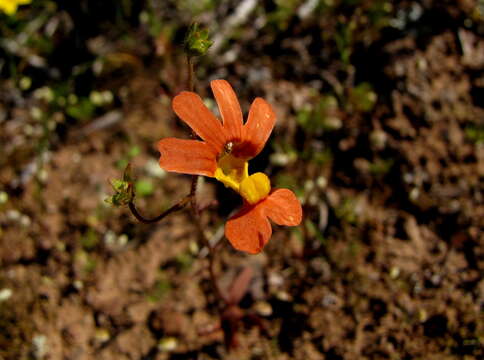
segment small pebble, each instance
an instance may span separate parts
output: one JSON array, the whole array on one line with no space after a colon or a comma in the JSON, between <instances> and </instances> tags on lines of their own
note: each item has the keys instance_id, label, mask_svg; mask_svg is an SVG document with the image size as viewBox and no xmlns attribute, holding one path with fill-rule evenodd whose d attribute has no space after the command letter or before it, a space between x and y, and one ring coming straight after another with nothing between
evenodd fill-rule
<instances>
[{"instance_id":1,"label":"small pebble","mask_svg":"<svg viewBox=\"0 0 484 360\"><path fill-rule=\"evenodd\" d=\"M4 288L0 290L0 302L3 302L7 300L12 296L13 292L11 289L7 288Z\"/></svg>"},{"instance_id":2,"label":"small pebble","mask_svg":"<svg viewBox=\"0 0 484 360\"><path fill-rule=\"evenodd\" d=\"M397 267L392 267L390 271L390 276L392 279L396 279L400 274L400 269Z\"/></svg>"},{"instance_id":3,"label":"small pebble","mask_svg":"<svg viewBox=\"0 0 484 360\"><path fill-rule=\"evenodd\" d=\"M264 301L259 301L255 303L254 308L257 313L258 314L262 316L268 316L272 315L273 311L272 307L268 302Z\"/></svg>"},{"instance_id":4,"label":"small pebble","mask_svg":"<svg viewBox=\"0 0 484 360\"><path fill-rule=\"evenodd\" d=\"M108 330L103 328L98 328L100 329L96 329L95 334L95 339L99 342L103 343L109 340L110 338L110 334Z\"/></svg>"},{"instance_id":5,"label":"small pebble","mask_svg":"<svg viewBox=\"0 0 484 360\"><path fill-rule=\"evenodd\" d=\"M167 337L160 339L160 340L158 344L158 349L163 352L170 352L174 350L175 350L178 345L178 342L176 338L172 337Z\"/></svg>"},{"instance_id":6,"label":"small pebble","mask_svg":"<svg viewBox=\"0 0 484 360\"><path fill-rule=\"evenodd\" d=\"M48 350L47 341L47 337L44 335L37 335L32 338L33 354L35 359L43 359L47 354Z\"/></svg>"},{"instance_id":7,"label":"small pebble","mask_svg":"<svg viewBox=\"0 0 484 360\"><path fill-rule=\"evenodd\" d=\"M0 205L1 205L5 204L8 200L8 194L6 192L2 191L0 191Z\"/></svg>"}]
</instances>

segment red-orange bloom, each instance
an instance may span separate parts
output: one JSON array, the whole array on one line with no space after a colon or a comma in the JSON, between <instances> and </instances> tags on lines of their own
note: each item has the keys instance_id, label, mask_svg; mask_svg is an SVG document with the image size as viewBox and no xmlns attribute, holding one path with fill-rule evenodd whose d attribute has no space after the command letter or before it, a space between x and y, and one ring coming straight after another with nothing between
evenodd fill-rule
<instances>
[{"instance_id":1,"label":"red-orange bloom","mask_svg":"<svg viewBox=\"0 0 484 360\"><path fill-rule=\"evenodd\" d=\"M245 124L237 97L229 83L224 80L213 80L211 85L222 119L222 123L209 111L198 95L192 92L182 92L173 99L172 107L175 112L202 140L184 140L173 138L162 139L157 145L161 155L159 162L161 167L168 171L214 177L239 193L244 199L244 204L241 210L227 221L225 231L226 237L236 249L254 254L260 252L271 236L272 230L268 218L281 225L295 226L301 222L302 214L300 203L292 192L286 189L276 189L271 191L268 177L261 173L248 175L248 160L256 156L263 148L274 126L276 117L270 105L261 98L256 98L250 108L248 118Z\"/></svg>"}]
</instances>

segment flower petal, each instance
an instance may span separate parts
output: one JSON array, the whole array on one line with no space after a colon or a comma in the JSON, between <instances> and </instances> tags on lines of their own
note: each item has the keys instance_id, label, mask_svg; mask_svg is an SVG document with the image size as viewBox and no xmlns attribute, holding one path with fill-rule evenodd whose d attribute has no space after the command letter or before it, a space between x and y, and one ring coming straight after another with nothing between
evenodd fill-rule
<instances>
[{"instance_id":1,"label":"flower petal","mask_svg":"<svg viewBox=\"0 0 484 360\"><path fill-rule=\"evenodd\" d=\"M212 91L216 99L223 122L223 126L226 132L227 137L227 141L239 142L241 140L242 134L243 117L239 102L233 89L227 81L223 80L215 80L210 82Z\"/></svg>"},{"instance_id":2,"label":"flower petal","mask_svg":"<svg viewBox=\"0 0 484 360\"><path fill-rule=\"evenodd\" d=\"M157 143L157 147L161 154L159 161L160 167L167 171L196 175L213 176L217 167L216 158L216 153L213 148L208 145L204 142L196 140L185 140L173 138L166 138L161 140Z\"/></svg>"},{"instance_id":3,"label":"flower petal","mask_svg":"<svg viewBox=\"0 0 484 360\"><path fill-rule=\"evenodd\" d=\"M245 158L251 158L256 156L263 148L274 127L276 119L276 116L272 108L266 101L261 98L256 98L252 104L249 111L248 119L242 130L242 143L233 150L234 155Z\"/></svg>"},{"instance_id":4,"label":"flower petal","mask_svg":"<svg viewBox=\"0 0 484 360\"><path fill-rule=\"evenodd\" d=\"M240 211L228 220L225 227L225 235L235 249L246 252L251 254L255 254L259 253L269 240L272 233L272 228L267 218L262 211L260 204L253 206L245 204Z\"/></svg>"},{"instance_id":5,"label":"flower petal","mask_svg":"<svg viewBox=\"0 0 484 360\"><path fill-rule=\"evenodd\" d=\"M302 218L302 209L299 201L293 192L287 189L276 189L262 202L264 214L267 216L278 225L295 226L300 225Z\"/></svg>"},{"instance_id":6,"label":"flower petal","mask_svg":"<svg viewBox=\"0 0 484 360\"><path fill-rule=\"evenodd\" d=\"M220 152L226 142L226 137L225 132L221 123L204 104L201 98L196 93L184 91L173 98L172 107L174 111L184 122L188 124L193 131L204 140L218 152Z\"/></svg>"}]
</instances>

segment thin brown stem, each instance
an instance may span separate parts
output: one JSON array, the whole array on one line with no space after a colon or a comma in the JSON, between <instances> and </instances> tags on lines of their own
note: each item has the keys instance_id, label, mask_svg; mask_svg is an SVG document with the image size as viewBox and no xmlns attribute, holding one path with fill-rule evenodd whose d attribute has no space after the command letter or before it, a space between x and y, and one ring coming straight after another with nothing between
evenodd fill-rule
<instances>
[{"instance_id":1,"label":"thin brown stem","mask_svg":"<svg viewBox=\"0 0 484 360\"><path fill-rule=\"evenodd\" d=\"M155 223L161 220L165 217L172 213L180 210L184 208L189 203L191 199L190 194L180 201L172 206L168 209L163 212L159 215L153 218L146 218L139 213L135 205L134 201L130 201L128 204L130 210L137 220L145 224Z\"/></svg>"},{"instance_id":2,"label":"thin brown stem","mask_svg":"<svg viewBox=\"0 0 484 360\"><path fill-rule=\"evenodd\" d=\"M192 178L190 192L187 196L177 203L159 215L153 218L146 218L140 214L136 207L133 198L128 204L130 210L137 220L143 223L148 224L157 222L161 220L165 217L174 212L178 211L182 209L190 202L192 207L196 213L197 206L196 201L196 194L198 179L198 175L194 175ZM194 91L194 69L192 60L192 56L187 56L187 64L188 80L187 87L189 91ZM198 136L193 132L191 133L192 138L196 138Z\"/></svg>"},{"instance_id":3,"label":"thin brown stem","mask_svg":"<svg viewBox=\"0 0 484 360\"><path fill-rule=\"evenodd\" d=\"M208 268L211 282L215 292L216 297L224 304L226 304L227 300L223 294L220 287L216 276L214 266L215 268L215 251L216 247L212 247L204 232L202 227L198 213L196 209L192 207L192 211L194 216L195 223L198 231L200 235L200 238L204 246L206 246L208 250L208 256L209 264Z\"/></svg>"},{"instance_id":4,"label":"thin brown stem","mask_svg":"<svg viewBox=\"0 0 484 360\"><path fill-rule=\"evenodd\" d=\"M209 253L209 272L212 284L213 285L216 296L221 302L224 306L227 302L227 300L223 294L221 290L215 274L214 268L215 262L215 254L214 249L210 248Z\"/></svg>"},{"instance_id":5,"label":"thin brown stem","mask_svg":"<svg viewBox=\"0 0 484 360\"><path fill-rule=\"evenodd\" d=\"M187 55L187 63L188 81L187 86L189 91L194 91L194 71L193 58L189 55ZM192 178L190 191L191 203L193 209L198 213L197 209L196 198L196 193L198 181L198 175L193 175ZM197 134L192 130L191 135L193 139L197 139Z\"/></svg>"},{"instance_id":6,"label":"thin brown stem","mask_svg":"<svg viewBox=\"0 0 484 360\"><path fill-rule=\"evenodd\" d=\"M190 202L193 217L203 244L206 246L209 252L209 264L208 268L212 285L216 296L218 300L225 305L228 300L224 297L217 280L215 272L215 253L216 247L212 247L203 230L203 228L200 222L199 210L197 204L196 195L198 180L198 175L193 175L189 194L179 202L174 205L156 217L150 219L146 218L139 213L135 205L133 200L128 203L129 208L138 221L147 224L153 223L159 221L168 215L174 212L183 209ZM194 68L191 56L187 56L188 83L187 86L189 91L194 91ZM192 132L191 137L194 139L198 138L197 137L196 133Z\"/></svg>"},{"instance_id":7,"label":"thin brown stem","mask_svg":"<svg viewBox=\"0 0 484 360\"><path fill-rule=\"evenodd\" d=\"M187 85L188 91L194 91L194 68L192 58L191 56L187 55L187 61L188 79L188 83Z\"/></svg>"},{"instance_id":8,"label":"thin brown stem","mask_svg":"<svg viewBox=\"0 0 484 360\"><path fill-rule=\"evenodd\" d=\"M194 175L192 176L190 192L189 196L191 197L191 203L192 207L196 212L198 216L198 207L196 201L196 194L198 182L198 175Z\"/></svg>"}]
</instances>

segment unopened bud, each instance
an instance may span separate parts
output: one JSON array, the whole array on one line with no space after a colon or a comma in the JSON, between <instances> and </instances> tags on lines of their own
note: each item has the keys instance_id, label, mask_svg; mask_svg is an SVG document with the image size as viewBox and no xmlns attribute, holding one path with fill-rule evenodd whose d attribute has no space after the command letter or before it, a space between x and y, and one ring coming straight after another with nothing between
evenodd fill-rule
<instances>
[{"instance_id":1,"label":"unopened bud","mask_svg":"<svg viewBox=\"0 0 484 360\"><path fill-rule=\"evenodd\" d=\"M193 23L190 27L187 35L185 39L185 51L188 56L201 56L205 55L208 50L213 43L209 38L209 34L208 29L202 28L197 23Z\"/></svg>"}]
</instances>

